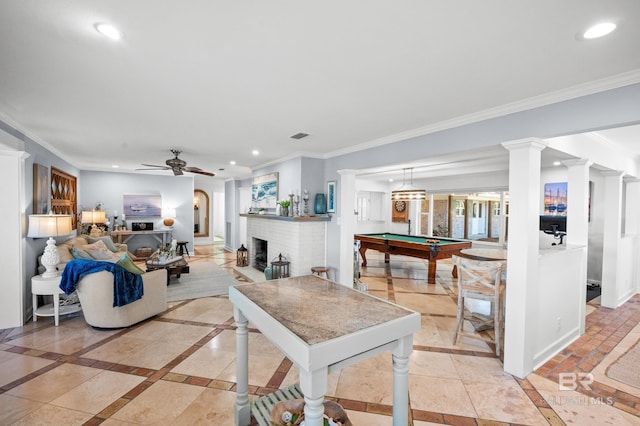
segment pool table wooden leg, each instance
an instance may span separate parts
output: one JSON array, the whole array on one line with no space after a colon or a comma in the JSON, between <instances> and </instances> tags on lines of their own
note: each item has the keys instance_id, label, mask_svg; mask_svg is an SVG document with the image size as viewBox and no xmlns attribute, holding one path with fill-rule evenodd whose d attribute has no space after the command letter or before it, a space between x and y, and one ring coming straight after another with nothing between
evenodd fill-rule
<instances>
[{"instance_id":1,"label":"pool table wooden leg","mask_svg":"<svg viewBox=\"0 0 640 426\"><path fill-rule=\"evenodd\" d=\"M362 265L363 267L367 265L367 261L365 253L366 253L366 248L363 249L362 246L359 250L359 252L362 258Z\"/></svg>"},{"instance_id":2,"label":"pool table wooden leg","mask_svg":"<svg viewBox=\"0 0 640 426\"><path fill-rule=\"evenodd\" d=\"M435 284L436 282L436 274L437 264L435 259L429 259L428 268L428 281L427 279L428 284Z\"/></svg>"}]
</instances>

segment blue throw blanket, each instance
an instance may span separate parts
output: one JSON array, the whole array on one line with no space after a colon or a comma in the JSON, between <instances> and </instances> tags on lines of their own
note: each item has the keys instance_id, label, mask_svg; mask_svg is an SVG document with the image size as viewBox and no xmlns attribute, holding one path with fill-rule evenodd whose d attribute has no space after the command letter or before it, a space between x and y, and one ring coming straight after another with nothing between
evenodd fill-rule
<instances>
[{"instance_id":1,"label":"blue throw blanket","mask_svg":"<svg viewBox=\"0 0 640 426\"><path fill-rule=\"evenodd\" d=\"M143 295L143 284L141 276L130 272L118 265L110 262L80 259L75 259L68 262L63 271L59 287L68 295L74 292L77 284L85 275L101 271L111 271L114 277L113 296L113 307L122 306L140 299Z\"/></svg>"}]
</instances>

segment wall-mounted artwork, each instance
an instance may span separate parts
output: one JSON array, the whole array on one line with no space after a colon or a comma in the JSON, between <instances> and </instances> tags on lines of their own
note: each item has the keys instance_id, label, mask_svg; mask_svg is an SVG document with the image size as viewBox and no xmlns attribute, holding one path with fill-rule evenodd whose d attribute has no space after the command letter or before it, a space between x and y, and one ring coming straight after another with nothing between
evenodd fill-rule
<instances>
[{"instance_id":1,"label":"wall-mounted artwork","mask_svg":"<svg viewBox=\"0 0 640 426\"><path fill-rule=\"evenodd\" d=\"M327 184L327 213L335 213L336 211L336 181L329 181Z\"/></svg>"},{"instance_id":2,"label":"wall-mounted artwork","mask_svg":"<svg viewBox=\"0 0 640 426\"><path fill-rule=\"evenodd\" d=\"M255 208L276 208L276 204L278 199L278 172L257 177L252 180L252 203Z\"/></svg>"},{"instance_id":3,"label":"wall-mounted artwork","mask_svg":"<svg viewBox=\"0 0 640 426\"><path fill-rule=\"evenodd\" d=\"M544 215L559 215L566 216L567 212L567 182L562 182L558 183L547 183L544 187Z\"/></svg>"},{"instance_id":4,"label":"wall-mounted artwork","mask_svg":"<svg viewBox=\"0 0 640 426\"><path fill-rule=\"evenodd\" d=\"M50 209L50 194L51 192L49 186L49 169L45 166L33 163L33 214L48 214Z\"/></svg>"},{"instance_id":5,"label":"wall-mounted artwork","mask_svg":"<svg viewBox=\"0 0 640 426\"><path fill-rule=\"evenodd\" d=\"M146 217L161 216L162 199L160 195L124 195L124 213L126 217Z\"/></svg>"}]
</instances>

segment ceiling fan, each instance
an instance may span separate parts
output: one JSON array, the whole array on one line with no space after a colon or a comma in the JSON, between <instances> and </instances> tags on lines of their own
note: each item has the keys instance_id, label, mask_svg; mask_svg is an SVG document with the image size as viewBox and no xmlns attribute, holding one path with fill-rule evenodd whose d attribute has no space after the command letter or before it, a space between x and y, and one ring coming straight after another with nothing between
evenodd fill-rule
<instances>
[{"instance_id":1,"label":"ceiling fan","mask_svg":"<svg viewBox=\"0 0 640 426\"><path fill-rule=\"evenodd\" d=\"M208 172L196 167L187 167L187 163L183 160L178 158L178 157L182 151L172 149L171 151L175 157L170 159L166 160L166 166L157 165L143 164L141 165L148 167L152 167L147 169L135 169L138 170L172 170L175 175L183 175L183 172L187 172L199 174L209 176L215 176L215 173Z\"/></svg>"}]
</instances>

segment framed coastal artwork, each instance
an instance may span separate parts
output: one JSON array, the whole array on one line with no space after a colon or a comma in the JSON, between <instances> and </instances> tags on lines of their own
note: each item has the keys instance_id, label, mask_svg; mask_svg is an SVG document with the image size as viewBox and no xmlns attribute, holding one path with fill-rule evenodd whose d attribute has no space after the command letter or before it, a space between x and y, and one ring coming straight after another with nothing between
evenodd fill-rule
<instances>
[{"instance_id":1,"label":"framed coastal artwork","mask_svg":"<svg viewBox=\"0 0 640 426\"><path fill-rule=\"evenodd\" d=\"M278 198L278 172L269 174L253 178L252 183L252 206L255 208L271 208L275 209Z\"/></svg>"},{"instance_id":2,"label":"framed coastal artwork","mask_svg":"<svg viewBox=\"0 0 640 426\"><path fill-rule=\"evenodd\" d=\"M546 183L544 186L544 215L554 215L567 216L567 189L568 187L567 182L559 182L555 183Z\"/></svg>"},{"instance_id":3,"label":"framed coastal artwork","mask_svg":"<svg viewBox=\"0 0 640 426\"><path fill-rule=\"evenodd\" d=\"M336 181L328 181L327 186L327 213L335 213L336 209Z\"/></svg>"},{"instance_id":4,"label":"framed coastal artwork","mask_svg":"<svg viewBox=\"0 0 640 426\"><path fill-rule=\"evenodd\" d=\"M161 216L162 199L160 195L123 195L124 207L124 213L126 217L148 217Z\"/></svg>"}]
</instances>

